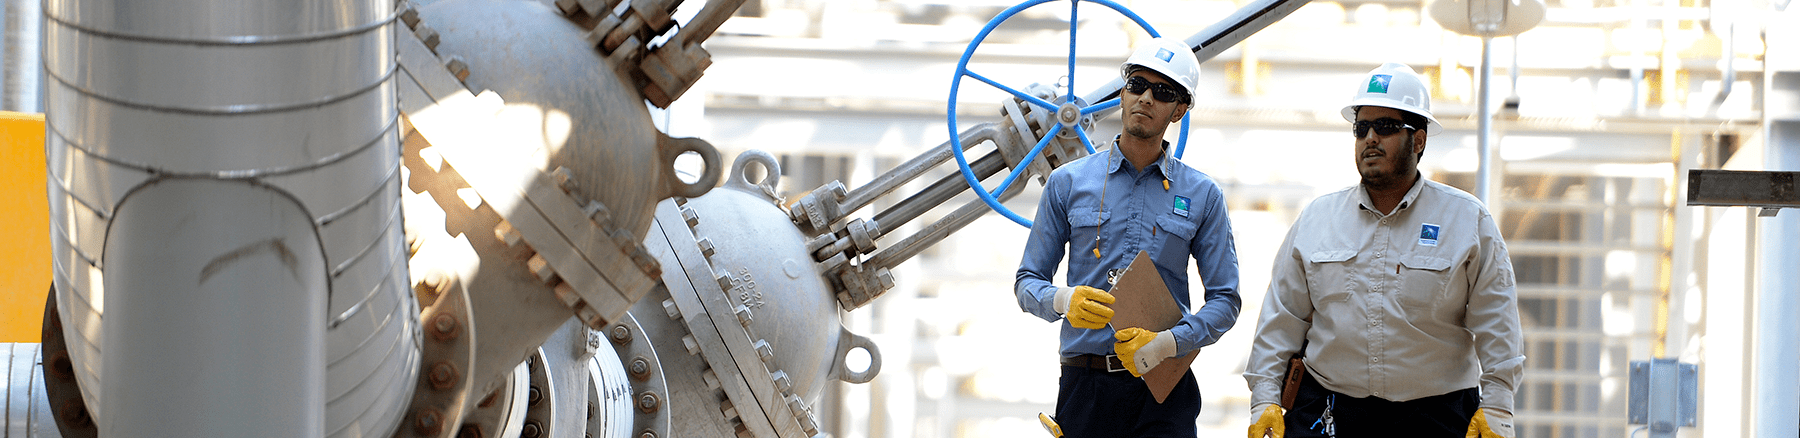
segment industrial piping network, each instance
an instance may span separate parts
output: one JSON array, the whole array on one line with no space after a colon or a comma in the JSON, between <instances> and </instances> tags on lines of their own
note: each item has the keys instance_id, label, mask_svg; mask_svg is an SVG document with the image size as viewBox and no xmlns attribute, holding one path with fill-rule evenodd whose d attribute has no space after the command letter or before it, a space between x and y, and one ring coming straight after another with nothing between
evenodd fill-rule
<instances>
[{"instance_id":1,"label":"industrial piping network","mask_svg":"<svg viewBox=\"0 0 1800 438\"><path fill-rule=\"evenodd\" d=\"M644 102L664 108L688 90L711 62L701 44L743 1L712 1L679 29L671 15L681 0L441 0L423 4L358 1L158 2L48 0L45 4L45 66L54 286L47 302L44 343L0 350L15 365L41 358L42 366L7 367L8 425L0 436L200 436L821 437L815 408L828 381L868 382L882 367L878 347L841 326L837 311L861 308L894 286L890 270L988 211L973 200L909 237L888 234L971 187L960 174L946 177L862 221L847 218L968 148L987 141L996 150L964 166L980 180L1030 160L1022 177L1039 176L1087 152L1064 138L1038 156L1024 156L1055 127L1056 114L1009 98L1005 122L978 125L854 190L832 181L785 208L774 193L780 172L774 156L752 150L727 169L710 143L657 133ZM1186 40L1203 62L1304 5L1307 0L1260 0ZM705 162L699 178L681 179L673 162L686 153ZM1101 102L1118 93L1116 77L1081 100ZM867 369L850 369L844 358L860 348L872 359ZM1070 101L1050 87L1032 87L1035 98Z\"/></svg>"}]
</instances>

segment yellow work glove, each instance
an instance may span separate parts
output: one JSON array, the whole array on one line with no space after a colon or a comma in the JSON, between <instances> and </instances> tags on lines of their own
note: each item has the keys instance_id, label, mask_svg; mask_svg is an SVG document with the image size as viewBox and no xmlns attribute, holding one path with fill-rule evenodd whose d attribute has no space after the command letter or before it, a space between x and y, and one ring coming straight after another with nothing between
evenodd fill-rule
<instances>
[{"instance_id":1,"label":"yellow work glove","mask_svg":"<svg viewBox=\"0 0 1800 438\"><path fill-rule=\"evenodd\" d=\"M1283 438L1285 434L1284 410L1280 405L1272 403L1264 403L1252 408L1252 424L1248 431L1248 438Z\"/></svg>"},{"instance_id":2,"label":"yellow work glove","mask_svg":"<svg viewBox=\"0 0 1800 438\"><path fill-rule=\"evenodd\" d=\"M1470 425L1465 438L1512 438L1516 436L1513 427L1511 414L1491 408L1481 408L1472 417Z\"/></svg>"},{"instance_id":3,"label":"yellow work glove","mask_svg":"<svg viewBox=\"0 0 1800 438\"><path fill-rule=\"evenodd\" d=\"M1175 348L1173 337L1165 332L1153 332L1140 328L1132 327L1117 331L1114 335L1116 340L1114 350L1133 377L1139 377L1148 372L1166 358L1174 356Z\"/></svg>"},{"instance_id":4,"label":"yellow work glove","mask_svg":"<svg viewBox=\"0 0 1800 438\"><path fill-rule=\"evenodd\" d=\"M1055 300L1056 310L1064 315L1071 325L1077 328L1088 329L1100 329L1106 327L1115 312L1107 305L1112 303L1116 300L1111 294L1089 286L1059 287Z\"/></svg>"}]
</instances>

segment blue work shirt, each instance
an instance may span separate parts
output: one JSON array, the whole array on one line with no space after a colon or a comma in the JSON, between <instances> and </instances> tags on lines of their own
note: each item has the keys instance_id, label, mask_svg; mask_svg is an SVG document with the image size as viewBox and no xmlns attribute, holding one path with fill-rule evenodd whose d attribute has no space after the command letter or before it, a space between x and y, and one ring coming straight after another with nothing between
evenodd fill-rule
<instances>
[{"instance_id":1,"label":"blue work shirt","mask_svg":"<svg viewBox=\"0 0 1800 438\"><path fill-rule=\"evenodd\" d=\"M1168 156L1165 140L1162 157L1139 172L1115 147L1071 162L1053 171L1046 183L1016 277L1015 293L1022 310L1052 322L1062 319L1053 306L1058 285L1051 281L1066 253L1069 257L1066 286L1084 285L1108 291L1107 271L1126 268L1140 250L1147 251L1184 316L1170 331L1175 336L1177 357L1212 344L1235 324L1241 306L1235 245L1222 191L1210 177ZM1113 354L1114 331L1110 326L1093 330L1076 328L1063 321L1060 334L1062 357ZM1198 271L1205 288L1203 306L1195 313L1189 301L1188 259L1198 261ZM1100 257L1094 255L1096 233Z\"/></svg>"}]
</instances>

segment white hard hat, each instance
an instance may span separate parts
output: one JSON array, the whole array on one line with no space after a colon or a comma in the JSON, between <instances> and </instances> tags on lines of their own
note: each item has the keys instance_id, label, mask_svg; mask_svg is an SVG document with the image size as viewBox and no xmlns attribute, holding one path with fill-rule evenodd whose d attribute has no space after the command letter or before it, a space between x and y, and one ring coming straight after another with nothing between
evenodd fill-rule
<instances>
[{"instance_id":1,"label":"white hard hat","mask_svg":"<svg viewBox=\"0 0 1800 438\"><path fill-rule=\"evenodd\" d=\"M1195 94L1200 72L1199 62L1193 53L1193 49L1178 39L1159 37L1150 40L1139 46L1121 66L1121 77L1128 77L1134 66L1141 66L1157 72L1180 85L1189 97L1190 101Z\"/></svg>"},{"instance_id":2,"label":"white hard hat","mask_svg":"<svg viewBox=\"0 0 1800 438\"><path fill-rule=\"evenodd\" d=\"M1391 108L1416 114L1425 118L1428 122L1427 135L1436 135L1442 130L1442 126L1431 112L1431 102L1429 90L1421 77L1406 65L1398 63L1386 63L1362 76L1362 80L1358 84L1353 98L1340 112L1347 121L1356 122L1356 108L1360 106L1377 106Z\"/></svg>"}]
</instances>

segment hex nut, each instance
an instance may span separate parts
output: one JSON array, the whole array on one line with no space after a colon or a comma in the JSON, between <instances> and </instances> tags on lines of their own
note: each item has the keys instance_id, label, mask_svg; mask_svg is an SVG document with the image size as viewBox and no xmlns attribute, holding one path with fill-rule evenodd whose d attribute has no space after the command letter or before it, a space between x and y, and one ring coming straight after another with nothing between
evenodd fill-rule
<instances>
[{"instance_id":1,"label":"hex nut","mask_svg":"<svg viewBox=\"0 0 1800 438\"><path fill-rule=\"evenodd\" d=\"M765 364L772 363L774 359L772 347L766 340L759 340L754 343L754 346L760 358Z\"/></svg>"},{"instance_id":2,"label":"hex nut","mask_svg":"<svg viewBox=\"0 0 1800 438\"><path fill-rule=\"evenodd\" d=\"M650 371L650 367L648 361L642 356L633 358L629 368L629 371L632 376L641 380L647 378Z\"/></svg>"},{"instance_id":3,"label":"hex nut","mask_svg":"<svg viewBox=\"0 0 1800 438\"><path fill-rule=\"evenodd\" d=\"M776 370L771 374L773 383L778 391L784 393L791 393L791 391L793 386L791 378L782 370Z\"/></svg>"},{"instance_id":4,"label":"hex nut","mask_svg":"<svg viewBox=\"0 0 1800 438\"><path fill-rule=\"evenodd\" d=\"M638 396L637 405L640 410L645 413L654 413L660 408L660 398L653 392L647 391L642 393Z\"/></svg>"},{"instance_id":5,"label":"hex nut","mask_svg":"<svg viewBox=\"0 0 1800 438\"><path fill-rule=\"evenodd\" d=\"M427 272L423 278L414 285L415 296L423 302L434 302L436 298L440 296L450 288L451 282L451 278L442 271L432 270Z\"/></svg>"},{"instance_id":6,"label":"hex nut","mask_svg":"<svg viewBox=\"0 0 1800 438\"><path fill-rule=\"evenodd\" d=\"M450 57L446 62L445 65L449 72L460 81L465 81L470 76L470 72L468 64L460 55Z\"/></svg>"},{"instance_id":7,"label":"hex nut","mask_svg":"<svg viewBox=\"0 0 1800 438\"><path fill-rule=\"evenodd\" d=\"M608 325L608 321L593 308L584 301L580 306L575 309L578 318L590 328L598 328Z\"/></svg>"},{"instance_id":8,"label":"hex nut","mask_svg":"<svg viewBox=\"0 0 1800 438\"><path fill-rule=\"evenodd\" d=\"M416 27L420 20L419 13L415 5L410 2L404 2L403 9L399 12L399 17L403 24L410 28Z\"/></svg>"},{"instance_id":9,"label":"hex nut","mask_svg":"<svg viewBox=\"0 0 1800 438\"><path fill-rule=\"evenodd\" d=\"M612 214L609 208L597 201L591 201L584 209L592 221L603 228L612 228Z\"/></svg>"},{"instance_id":10,"label":"hex nut","mask_svg":"<svg viewBox=\"0 0 1800 438\"><path fill-rule=\"evenodd\" d=\"M697 227L699 220L697 212L690 208L682 208L681 213L685 221L690 228Z\"/></svg>"},{"instance_id":11,"label":"hex nut","mask_svg":"<svg viewBox=\"0 0 1800 438\"><path fill-rule=\"evenodd\" d=\"M549 285L555 284L558 277L554 269L549 265L547 260L543 258L541 254L534 254L531 258L527 260L527 269L544 284Z\"/></svg>"},{"instance_id":12,"label":"hex nut","mask_svg":"<svg viewBox=\"0 0 1800 438\"><path fill-rule=\"evenodd\" d=\"M732 276L727 272L723 272L716 274L715 281L722 291L729 291L733 289L734 282Z\"/></svg>"},{"instance_id":13,"label":"hex nut","mask_svg":"<svg viewBox=\"0 0 1800 438\"><path fill-rule=\"evenodd\" d=\"M632 338L631 329L624 325L616 325L609 330L610 339L614 342L620 344L624 344L630 342Z\"/></svg>"},{"instance_id":14,"label":"hex nut","mask_svg":"<svg viewBox=\"0 0 1800 438\"><path fill-rule=\"evenodd\" d=\"M895 286L895 281L891 271L886 268L882 268L877 271L876 277L883 291L891 289Z\"/></svg>"},{"instance_id":15,"label":"hex nut","mask_svg":"<svg viewBox=\"0 0 1800 438\"><path fill-rule=\"evenodd\" d=\"M57 410L59 418L66 424L84 429L93 426L93 421L91 415L87 410L81 399L75 399L63 402Z\"/></svg>"},{"instance_id":16,"label":"hex nut","mask_svg":"<svg viewBox=\"0 0 1800 438\"><path fill-rule=\"evenodd\" d=\"M439 341L447 341L455 338L459 335L460 329L460 324L457 318L448 312L439 311L432 317L430 334L435 339Z\"/></svg>"},{"instance_id":17,"label":"hex nut","mask_svg":"<svg viewBox=\"0 0 1800 438\"><path fill-rule=\"evenodd\" d=\"M721 382L716 372L714 372L710 367L703 371L702 376L704 382L708 388L716 390L721 388Z\"/></svg>"},{"instance_id":18,"label":"hex nut","mask_svg":"<svg viewBox=\"0 0 1800 438\"><path fill-rule=\"evenodd\" d=\"M727 420L733 420L738 418L739 416L738 412L732 402L728 400L723 400L720 402L721 412Z\"/></svg>"},{"instance_id":19,"label":"hex nut","mask_svg":"<svg viewBox=\"0 0 1800 438\"><path fill-rule=\"evenodd\" d=\"M707 257L711 257L715 255L717 251L716 245L708 238L702 238L697 241L697 243L703 255Z\"/></svg>"},{"instance_id":20,"label":"hex nut","mask_svg":"<svg viewBox=\"0 0 1800 438\"><path fill-rule=\"evenodd\" d=\"M451 388L460 375L455 366L446 361L439 361L433 365L428 374L428 380L433 388L442 390Z\"/></svg>"},{"instance_id":21,"label":"hex nut","mask_svg":"<svg viewBox=\"0 0 1800 438\"><path fill-rule=\"evenodd\" d=\"M441 41L439 33L426 24L421 23L413 29L416 36L428 49L435 53L437 48Z\"/></svg>"},{"instance_id":22,"label":"hex nut","mask_svg":"<svg viewBox=\"0 0 1800 438\"><path fill-rule=\"evenodd\" d=\"M700 348L695 338L691 335L684 335L681 339L684 346L691 355L698 355L700 351Z\"/></svg>"},{"instance_id":23,"label":"hex nut","mask_svg":"<svg viewBox=\"0 0 1800 438\"><path fill-rule=\"evenodd\" d=\"M748 327L750 326L754 319L754 313L748 306L740 305L735 310L735 314L741 325Z\"/></svg>"},{"instance_id":24,"label":"hex nut","mask_svg":"<svg viewBox=\"0 0 1800 438\"><path fill-rule=\"evenodd\" d=\"M442 414L435 409L431 408L425 408L416 414L414 425L415 431L421 435L433 436L443 429Z\"/></svg>"},{"instance_id":25,"label":"hex nut","mask_svg":"<svg viewBox=\"0 0 1800 438\"><path fill-rule=\"evenodd\" d=\"M496 238L509 247L517 246L522 240L522 234L507 221L502 220L496 226L494 231Z\"/></svg>"}]
</instances>

